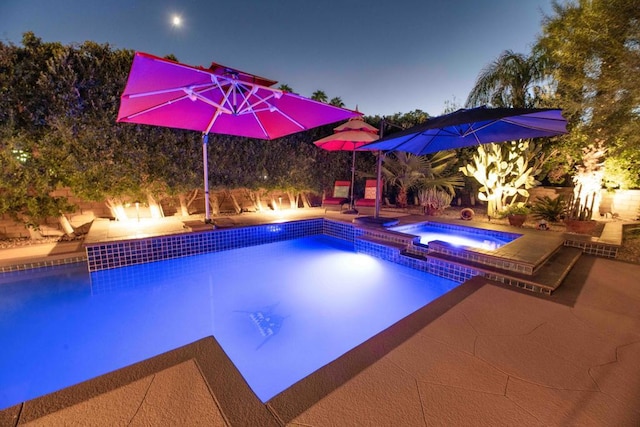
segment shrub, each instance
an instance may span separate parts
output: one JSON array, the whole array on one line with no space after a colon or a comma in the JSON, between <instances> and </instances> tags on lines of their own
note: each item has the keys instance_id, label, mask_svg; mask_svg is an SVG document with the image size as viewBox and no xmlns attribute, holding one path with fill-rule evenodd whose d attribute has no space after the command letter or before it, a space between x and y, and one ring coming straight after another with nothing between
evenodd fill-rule
<instances>
[{"instance_id":1,"label":"shrub","mask_svg":"<svg viewBox=\"0 0 640 427\"><path fill-rule=\"evenodd\" d=\"M530 209L522 203L513 204L506 207L506 208L499 212L499 217L503 218L507 217L511 215L526 215L530 213Z\"/></svg>"},{"instance_id":2,"label":"shrub","mask_svg":"<svg viewBox=\"0 0 640 427\"><path fill-rule=\"evenodd\" d=\"M427 189L422 189L418 194L418 198L421 205L430 209L436 212L441 212L450 206L453 196L445 191L440 190L433 188L429 188Z\"/></svg>"},{"instance_id":3,"label":"shrub","mask_svg":"<svg viewBox=\"0 0 640 427\"><path fill-rule=\"evenodd\" d=\"M564 196L560 195L553 199L548 196L545 196L536 200L532 206L531 211L537 219L544 220L551 222L559 222L566 208L566 204Z\"/></svg>"}]
</instances>

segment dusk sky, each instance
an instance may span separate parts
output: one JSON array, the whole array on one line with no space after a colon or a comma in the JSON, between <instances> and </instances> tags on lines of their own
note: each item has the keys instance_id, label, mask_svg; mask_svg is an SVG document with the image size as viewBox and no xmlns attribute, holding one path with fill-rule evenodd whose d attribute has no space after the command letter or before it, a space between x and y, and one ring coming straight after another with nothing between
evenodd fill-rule
<instances>
[{"instance_id":1,"label":"dusk sky","mask_svg":"<svg viewBox=\"0 0 640 427\"><path fill-rule=\"evenodd\" d=\"M88 40L162 56L172 53L185 64L208 66L212 61L266 77L288 85L297 93L309 97L316 90L323 90L329 98L340 97L347 108L358 109L366 115L388 115L420 109L432 115L442 114L446 101L463 104L479 72L505 49L528 54L540 31L543 14L551 14L551 0L397 0L393 1L313 0L241 0L225 1L203 0L182 1L88 0L0 0L0 41L20 45L23 32L32 31L45 42L79 43ZM173 15L181 16L181 26L171 24Z\"/></svg>"}]
</instances>

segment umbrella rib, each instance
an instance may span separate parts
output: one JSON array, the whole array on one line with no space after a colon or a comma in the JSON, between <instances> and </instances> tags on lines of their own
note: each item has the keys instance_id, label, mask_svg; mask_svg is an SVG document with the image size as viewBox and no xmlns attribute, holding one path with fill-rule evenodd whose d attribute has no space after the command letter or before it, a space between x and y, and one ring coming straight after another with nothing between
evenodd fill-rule
<instances>
[{"instance_id":1,"label":"umbrella rib","mask_svg":"<svg viewBox=\"0 0 640 427\"><path fill-rule=\"evenodd\" d=\"M296 125L301 129L305 129L305 127L300 123L294 119L290 116L281 111L280 109L274 106L272 107L276 110L274 111L277 112L280 114L292 123Z\"/></svg>"},{"instance_id":2,"label":"umbrella rib","mask_svg":"<svg viewBox=\"0 0 640 427\"><path fill-rule=\"evenodd\" d=\"M127 119L129 119L137 117L153 111L157 109L162 108L173 103L181 101L188 98L188 95L185 95L178 98L153 106L137 112L133 114L126 116Z\"/></svg>"},{"instance_id":3,"label":"umbrella rib","mask_svg":"<svg viewBox=\"0 0 640 427\"><path fill-rule=\"evenodd\" d=\"M471 123L469 123L469 127L466 131L459 135L462 137L466 137L472 134L475 135L480 131L500 121L501 120L493 120L489 121L485 124L475 129Z\"/></svg>"},{"instance_id":4,"label":"umbrella rib","mask_svg":"<svg viewBox=\"0 0 640 427\"><path fill-rule=\"evenodd\" d=\"M222 113L221 110L216 110L205 131L205 134L208 134L215 123L220 114Z\"/></svg>"},{"instance_id":5,"label":"umbrella rib","mask_svg":"<svg viewBox=\"0 0 640 427\"><path fill-rule=\"evenodd\" d=\"M252 105L249 104L249 98L253 95L254 96L258 96L256 95L255 95L258 89L256 86L251 85L247 95L240 91L240 93L242 97L242 101L239 106L238 104L237 110L238 114L244 111L247 104L248 104L250 105L247 107L247 111L248 110L252 109ZM236 85L245 90L249 88L243 84L238 83L240 84Z\"/></svg>"},{"instance_id":6,"label":"umbrella rib","mask_svg":"<svg viewBox=\"0 0 640 427\"><path fill-rule=\"evenodd\" d=\"M544 131L548 130L548 128L540 126L536 126L530 125L523 123L517 122L513 120L505 119L503 119L504 122L515 125L516 126L522 127L530 129ZM559 120L552 120L558 122L562 122Z\"/></svg>"},{"instance_id":7,"label":"umbrella rib","mask_svg":"<svg viewBox=\"0 0 640 427\"><path fill-rule=\"evenodd\" d=\"M149 96L165 94L167 93L185 91L185 86L175 87L171 88L152 91L127 94L123 95L124 98L128 98L133 99L141 97L145 97ZM205 91L210 88L211 84L207 83L205 84L196 84L188 86L192 90L204 88L206 89L200 91Z\"/></svg>"},{"instance_id":8,"label":"umbrella rib","mask_svg":"<svg viewBox=\"0 0 640 427\"><path fill-rule=\"evenodd\" d=\"M227 105L230 107L225 108L225 113L229 114L233 114L237 111L233 108L234 104L229 99L232 94L235 95L235 88L234 81L227 79L230 84L228 89L224 90L220 84L218 76L214 75L211 75L211 80L218 88L223 95L223 99L222 100L221 105Z\"/></svg>"},{"instance_id":9,"label":"umbrella rib","mask_svg":"<svg viewBox=\"0 0 640 427\"><path fill-rule=\"evenodd\" d=\"M217 103L206 97L196 92L191 92L192 95L202 102L215 108L216 108L216 111L221 111L231 115L232 111L222 105ZM185 96L188 98L189 94Z\"/></svg>"},{"instance_id":10,"label":"umbrella rib","mask_svg":"<svg viewBox=\"0 0 640 427\"><path fill-rule=\"evenodd\" d=\"M274 109L278 109L271 103L267 101L275 97L277 92L269 88L264 88L271 92L269 96L264 97L257 95L257 86L252 86L251 90L247 96L243 95L244 99L238 109L238 113L252 113L255 111L265 111ZM261 104L265 104L267 108L259 110L255 107ZM252 96L257 99L257 102L250 103L250 97ZM242 87L246 89L243 84Z\"/></svg>"},{"instance_id":11,"label":"umbrella rib","mask_svg":"<svg viewBox=\"0 0 640 427\"><path fill-rule=\"evenodd\" d=\"M237 114L252 114L256 119L263 131L265 135L268 135L266 131L262 125L261 121L257 119L256 113L263 111L277 112L278 113L297 126L301 129L306 129L303 125L288 115L283 112L277 107L273 103L267 102L272 98L276 97L277 92L267 88L271 93L271 94L265 97L260 96L254 92L252 94L257 100L256 102L250 103ZM255 107L261 104L265 104L265 109L256 109ZM248 102L248 97L244 99ZM245 104L243 101L243 106Z\"/></svg>"}]
</instances>

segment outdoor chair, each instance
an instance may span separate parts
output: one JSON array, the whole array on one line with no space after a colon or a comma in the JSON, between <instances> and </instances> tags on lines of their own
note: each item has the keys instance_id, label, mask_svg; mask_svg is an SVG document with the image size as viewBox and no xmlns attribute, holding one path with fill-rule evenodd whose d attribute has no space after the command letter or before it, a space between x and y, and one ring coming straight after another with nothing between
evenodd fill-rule
<instances>
[{"instance_id":1,"label":"outdoor chair","mask_svg":"<svg viewBox=\"0 0 640 427\"><path fill-rule=\"evenodd\" d=\"M327 197L322 201L322 205L325 209L325 213L329 207L339 207L340 211L342 211L344 205L348 205L349 203L350 181L336 181L334 185L333 193L331 197Z\"/></svg>"},{"instance_id":2,"label":"outdoor chair","mask_svg":"<svg viewBox=\"0 0 640 427\"><path fill-rule=\"evenodd\" d=\"M382 180L380 184L379 192L376 191L377 180L373 179L368 179L365 183L365 189L364 198L357 199L355 203L356 208L361 207L375 207L376 201L376 196L380 197L381 201L382 187Z\"/></svg>"}]
</instances>

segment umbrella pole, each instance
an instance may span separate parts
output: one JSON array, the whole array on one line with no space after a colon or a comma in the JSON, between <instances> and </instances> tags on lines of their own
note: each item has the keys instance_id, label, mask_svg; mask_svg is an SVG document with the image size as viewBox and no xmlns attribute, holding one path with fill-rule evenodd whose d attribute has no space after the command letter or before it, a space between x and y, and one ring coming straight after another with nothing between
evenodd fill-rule
<instances>
[{"instance_id":1,"label":"umbrella pole","mask_svg":"<svg viewBox=\"0 0 640 427\"><path fill-rule=\"evenodd\" d=\"M357 214L358 212L355 208L354 199L354 195L355 173L355 148L352 153L352 165L351 182L350 193L349 206L349 210L342 212L345 214Z\"/></svg>"},{"instance_id":2,"label":"umbrella pole","mask_svg":"<svg viewBox=\"0 0 640 427\"><path fill-rule=\"evenodd\" d=\"M350 201L350 209L353 213L355 211L354 196L355 173L355 148L352 152L352 172L351 176Z\"/></svg>"},{"instance_id":3,"label":"umbrella pole","mask_svg":"<svg viewBox=\"0 0 640 427\"><path fill-rule=\"evenodd\" d=\"M382 195L381 192L381 176L382 158L383 154L382 150L378 151L377 164L377 171L376 180L377 178L376 187L377 185L376 192L375 207L374 218L378 218L380 210L380 200ZM384 137L384 130L386 122L384 118L380 121L380 128L379 133L380 139Z\"/></svg>"},{"instance_id":4,"label":"umbrella pole","mask_svg":"<svg viewBox=\"0 0 640 427\"><path fill-rule=\"evenodd\" d=\"M208 170L208 134L204 132L202 137L203 143L203 165L204 185L205 201L204 199L205 207L205 218L204 222L208 224L211 223L210 213L209 196Z\"/></svg>"},{"instance_id":5,"label":"umbrella pole","mask_svg":"<svg viewBox=\"0 0 640 427\"><path fill-rule=\"evenodd\" d=\"M381 166L383 153L381 150L378 152L377 165L377 179L376 184L377 186L376 191L375 208L375 212L374 217L377 218L379 217L380 208L381 190Z\"/></svg>"}]
</instances>

